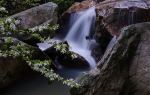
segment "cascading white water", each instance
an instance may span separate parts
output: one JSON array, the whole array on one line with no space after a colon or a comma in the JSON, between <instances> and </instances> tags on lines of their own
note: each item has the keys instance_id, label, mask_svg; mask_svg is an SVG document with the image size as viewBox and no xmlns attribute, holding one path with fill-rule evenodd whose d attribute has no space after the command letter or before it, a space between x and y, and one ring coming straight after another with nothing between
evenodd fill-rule
<instances>
[{"instance_id":1,"label":"cascading white water","mask_svg":"<svg viewBox=\"0 0 150 95\"><path fill-rule=\"evenodd\" d=\"M68 33L64 39L65 40L69 43L70 47L71 47L70 50L76 53L77 53L85 58L89 63L91 67L91 68L95 67L96 63L94 59L91 55L91 49L90 47L93 41L89 39L91 30L94 27L92 27L95 22L96 17L95 8L96 7L91 7L93 8L90 8L85 11L75 13L71 15L70 25L71 24L72 24L70 29Z\"/></svg>"},{"instance_id":2,"label":"cascading white water","mask_svg":"<svg viewBox=\"0 0 150 95\"><path fill-rule=\"evenodd\" d=\"M96 17L95 7L92 7L88 9L80 12L78 12L71 14L69 25L70 28L68 33L64 39L61 39L58 37L53 38L52 41L57 41L59 42L61 40L67 41L70 47L70 51L72 51L80 55L86 59L90 65L91 69L92 68L96 67L96 63L94 59L91 55L91 47L93 44L95 40L93 40L89 39L91 35L90 36L91 30L92 30L95 23ZM46 43L41 43L37 44L41 50L45 50L51 46L50 44L49 46L49 44L45 42Z\"/></svg>"}]
</instances>

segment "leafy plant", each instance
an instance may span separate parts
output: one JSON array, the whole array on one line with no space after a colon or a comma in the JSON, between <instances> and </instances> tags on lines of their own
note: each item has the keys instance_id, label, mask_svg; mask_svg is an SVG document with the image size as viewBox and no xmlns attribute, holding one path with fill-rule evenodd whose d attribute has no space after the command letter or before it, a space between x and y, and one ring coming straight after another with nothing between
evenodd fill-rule
<instances>
[{"instance_id":1,"label":"leafy plant","mask_svg":"<svg viewBox=\"0 0 150 95\"><path fill-rule=\"evenodd\" d=\"M73 0L1 0L0 2L0 6L2 6L6 8L9 12L10 16L12 14L14 14L18 12L20 12L29 8L42 4L48 2L53 2L57 4L58 4L59 8L58 9L59 16L61 14L71 6L75 1Z\"/></svg>"},{"instance_id":2,"label":"leafy plant","mask_svg":"<svg viewBox=\"0 0 150 95\"><path fill-rule=\"evenodd\" d=\"M65 84L71 87L75 87L77 88L81 86L72 79L67 79L67 80L55 73L53 69L51 68L50 67L50 66L52 62L51 60L45 60L33 59L34 54L33 56L32 54L36 51L33 50L24 43L20 42L16 43L13 42L16 41L12 38L10 37L8 38L7 38L3 44L0 48L1 48L0 51L0 57L7 57L20 58L26 61L31 68L36 71L41 73L47 78L51 81L58 80L58 81L62 81L63 83L64 84ZM7 46L8 44L12 44L11 45ZM6 46L8 47L5 47Z\"/></svg>"},{"instance_id":3,"label":"leafy plant","mask_svg":"<svg viewBox=\"0 0 150 95\"><path fill-rule=\"evenodd\" d=\"M19 29L18 25L20 24L20 21L16 19L10 18L3 18L8 16L7 15L13 14L37 5L41 4L41 1L43 0L23 0L25 1L19 0L0 0L0 51L0 57L4 57L6 58L8 57L19 58L23 60L34 70L40 72L51 81L56 80L61 81L65 84L71 87L79 87L81 86L72 79L67 79L67 80L55 73L50 66L52 62L50 59L41 60L39 59L34 59L32 53L35 52L35 51L30 48L30 46L18 40L18 39L23 41L22 36L30 35L32 37L37 39L42 42L43 41L48 38L50 39L51 35L53 35L55 30L58 29L58 25L54 25L54 26L47 24L49 25L38 26L33 28L25 29ZM73 2L73 0L52 0L52 2L54 2L58 4L60 8L59 7L59 12L61 13L69 7ZM68 45L66 44L57 44L59 43L55 44L55 48L61 52L62 53L68 53ZM51 34L46 37L43 35L45 32L48 33L50 32ZM70 53L72 57L76 58L76 55ZM5 6L3 7L1 7L1 6ZM7 8L5 9L4 7L5 7ZM47 0L49 1L51 0Z\"/></svg>"},{"instance_id":4,"label":"leafy plant","mask_svg":"<svg viewBox=\"0 0 150 95\"><path fill-rule=\"evenodd\" d=\"M57 51L58 51L63 54L67 54L67 55L71 56L72 59L74 59L78 57L77 54L73 53L74 52L69 51L69 45L67 43L61 42L55 42L57 41L53 42L54 43L50 42L50 44L54 44L53 45L56 50Z\"/></svg>"},{"instance_id":5,"label":"leafy plant","mask_svg":"<svg viewBox=\"0 0 150 95\"><path fill-rule=\"evenodd\" d=\"M8 10L10 15L16 13L27 9L38 5L40 4L40 0L1 0L0 2L0 6L2 6L6 8Z\"/></svg>"},{"instance_id":6,"label":"leafy plant","mask_svg":"<svg viewBox=\"0 0 150 95\"><path fill-rule=\"evenodd\" d=\"M8 12L4 7L0 7L0 17L6 17L8 13Z\"/></svg>"},{"instance_id":7,"label":"leafy plant","mask_svg":"<svg viewBox=\"0 0 150 95\"><path fill-rule=\"evenodd\" d=\"M46 39L45 35L42 34L46 34L44 33L49 34L46 36L50 37L56 33L54 32L57 28L58 30L58 25L53 25L53 26L49 24L41 26L33 27L35 28L24 29L20 29L16 26L21 22L18 20L16 20L11 18L7 18L5 19L1 19L0 22L0 36L11 37L18 38L19 40L23 40L22 36L29 36L40 41L44 41Z\"/></svg>"},{"instance_id":8,"label":"leafy plant","mask_svg":"<svg viewBox=\"0 0 150 95\"><path fill-rule=\"evenodd\" d=\"M28 34L33 36L39 39L42 41L47 38L43 38L43 36L41 36L41 32L42 33L49 30L53 31L59 27L57 26L49 26L51 25L45 26L40 26L33 28L22 30L17 27L17 24L21 21L10 18L5 18L7 19L1 19L0 22L0 57L6 57L4 58L10 57L23 59L33 70L40 72L51 81L56 80L61 81L65 84L71 87L79 87L80 85L75 82L75 81L71 79L67 79L67 80L55 73L50 66L52 62L50 59L46 60L34 59L34 55L32 55L35 51L30 48L27 44L19 41L18 43L19 36L20 34L24 34L24 35ZM68 46L64 44L60 44L60 49L58 45L56 45L57 50L60 50L62 54L63 53L67 53L68 47Z\"/></svg>"}]
</instances>

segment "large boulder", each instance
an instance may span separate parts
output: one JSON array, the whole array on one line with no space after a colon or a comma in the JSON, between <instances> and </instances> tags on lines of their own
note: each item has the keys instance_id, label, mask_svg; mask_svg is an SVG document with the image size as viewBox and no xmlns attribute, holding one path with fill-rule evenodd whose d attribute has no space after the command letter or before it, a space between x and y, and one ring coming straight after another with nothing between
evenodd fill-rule
<instances>
[{"instance_id":1,"label":"large boulder","mask_svg":"<svg viewBox=\"0 0 150 95\"><path fill-rule=\"evenodd\" d=\"M100 49L101 47L102 51L105 51L107 46L109 42L112 37L110 36L117 36L117 38L120 34L120 29L124 27L132 24L136 24L137 23L150 21L149 15L150 17L149 1L139 0L106 0L104 1L96 4L96 7L97 19L96 26L95 37L97 42L100 44Z\"/></svg>"},{"instance_id":2,"label":"large boulder","mask_svg":"<svg viewBox=\"0 0 150 95\"><path fill-rule=\"evenodd\" d=\"M149 95L150 93L150 87L149 89L150 85L150 55L149 57L150 53L150 25L142 25L144 26L140 26L138 27L142 27L141 32L143 32L143 36L142 34L141 39L136 51L136 52L132 60L129 70L130 71L129 74L129 79L127 83L125 85L126 88L124 88L123 93L120 95Z\"/></svg>"},{"instance_id":3,"label":"large boulder","mask_svg":"<svg viewBox=\"0 0 150 95\"><path fill-rule=\"evenodd\" d=\"M150 10L149 1L141 0L106 0L104 1L96 4L97 19L96 28L96 30L95 37L98 43L100 43L102 50L103 48L104 52L111 38L111 36L117 36L117 38L120 34L120 29L124 27L129 25L143 22L147 22L150 21ZM103 44L104 43L106 44Z\"/></svg>"},{"instance_id":4,"label":"large boulder","mask_svg":"<svg viewBox=\"0 0 150 95\"><path fill-rule=\"evenodd\" d=\"M100 20L102 25L107 29L107 31L113 35L115 35L119 36L119 30L124 27L132 24L143 22L150 21L150 17L149 19L150 14L150 10L149 1L141 0L107 0L105 1L100 3L95 6L97 6L96 8L97 14Z\"/></svg>"},{"instance_id":5,"label":"large boulder","mask_svg":"<svg viewBox=\"0 0 150 95\"><path fill-rule=\"evenodd\" d=\"M22 28L26 29L28 28L32 28L36 26L40 25L49 20L52 25L52 23L56 24L57 22L57 8L58 6L54 3L50 2L48 3L34 7L32 8L19 13L12 16L10 17L15 18L20 20L20 22L19 26L22 30Z\"/></svg>"},{"instance_id":6,"label":"large boulder","mask_svg":"<svg viewBox=\"0 0 150 95\"><path fill-rule=\"evenodd\" d=\"M31 45L32 45L36 46L36 42L37 43L41 42L41 38L46 38L50 37L50 38L54 36L55 32L54 28L56 27L57 30L57 28L56 23L57 25L57 5L54 3L50 2L48 3L34 7L30 9L24 11L11 16L7 18L6 19L5 23L12 23L16 24L13 27L15 30L10 31L10 30L6 32L11 32L8 34L14 37ZM14 23L14 21L11 19L15 19L17 23ZM13 24L9 24L10 28L13 26L11 25ZM0 35L4 36L1 34L0 34Z\"/></svg>"},{"instance_id":7,"label":"large boulder","mask_svg":"<svg viewBox=\"0 0 150 95\"><path fill-rule=\"evenodd\" d=\"M110 45L110 46L106 51L103 57L99 63L98 64L97 69L91 71L87 74L79 78L79 82L83 85L80 89L71 89L72 95L149 95L149 57L147 53L145 53L149 50L148 46L150 29L150 23L140 23L142 24L138 24L127 27L122 30L120 35L118 39L117 40L116 39L114 44ZM137 48L137 52L135 53L136 48ZM133 82L132 83L132 84L129 83ZM132 56L135 55L134 57ZM133 57L133 62L132 60Z\"/></svg>"}]
</instances>

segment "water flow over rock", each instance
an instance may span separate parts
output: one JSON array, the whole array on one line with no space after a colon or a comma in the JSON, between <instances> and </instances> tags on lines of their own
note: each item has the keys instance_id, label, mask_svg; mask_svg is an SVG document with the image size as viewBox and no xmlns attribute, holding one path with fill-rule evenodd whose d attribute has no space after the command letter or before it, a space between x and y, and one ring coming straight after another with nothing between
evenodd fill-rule
<instances>
[{"instance_id":1,"label":"water flow over rock","mask_svg":"<svg viewBox=\"0 0 150 95\"><path fill-rule=\"evenodd\" d=\"M96 43L92 36L93 34L95 24L96 16L95 7L92 7L86 10L74 13L72 13L70 18L69 25L68 34L64 37L65 36L61 34L59 37L58 35L51 40L53 41L61 42L61 40L63 41L67 41L70 47L70 51L72 51L78 54L86 59L90 65L91 69L92 68L96 67L96 63L94 59L91 55L91 51L95 44ZM53 45L51 45L46 42L44 43L38 43L39 48L44 51L48 49L48 48L52 46Z\"/></svg>"},{"instance_id":2,"label":"water flow over rock","mask_svg":"<svg viewBox=\"0 0 150 95\"><path fill-rule=\"evenodd\" d=\"M95 63L96 63L94 59L91 55L91 49L92 47L90 46L93 46L94 42L92 39L92 32L94 27L93 26L95 23L96 15L95 11L95 7L92 7L87 10L75 13L71 15L70 26L71 26L68 33L64 39L65 40L69 43L70 47L71 47L70 50L79 54L85 58L89 63L91 66L91 68L95 67Z\"/></svg>"}]
</instances>

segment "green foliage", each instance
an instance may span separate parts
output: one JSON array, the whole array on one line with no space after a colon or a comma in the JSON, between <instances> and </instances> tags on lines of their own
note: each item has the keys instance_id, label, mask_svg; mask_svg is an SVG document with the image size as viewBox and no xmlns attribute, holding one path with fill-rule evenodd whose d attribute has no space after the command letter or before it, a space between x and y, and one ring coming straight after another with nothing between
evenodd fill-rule
<instances>
[{"instance_id":1,"label":"green foliage","mask_svg":"<svg viewBox=\"0 0 150 95\"><path fill-rule=\"evenodd\" d=\"M56 33L54 32L57 28L58 30L58 25L55 25L51 26L50 24L39 26L33 28L25 29L20 29L16 26L21 22L18 20L17 20L10 18L6 18L8 19L4 19L0 20L0 36L11 37L17 38L21 40L23 40L22 37L23 36L29 36L40 41L44 41L46 39L45 35L42 34L49 34L46 36L50 37Z\"/></svg>"},{"instance_id":2,"label":"green foliage","mask_svg":"<svg viewBox=\"0 0 150 95\"><path fill-rule=\"evenodd\" d=\"M0 2L0 6L2 6L6 8L9 12L9 14L13 14L27 9L35 6L39 5L40 1L41 0L1 0Z\"/></svg>"},{"instance_id":3,"label":"green foliage","mask_svg":"<svg viewBox=\"0 0 150 95\"><path fill-rule=\"evenodd\" d=\"M79 88L81 86L72 79L67 79L67 80L55 73L54 70L53 71L50 67L49 69L49 61L45 61L45 62L37 60L34 60L27 62L32 65L30 65L32 68L33 69L40 72L47 78L51 81L58 80L59 81L61 81L64 82L62 83L71 87Z\"/></svg>"},{"instance_id":4,"label":"green foliage","mask_svg":"<svg viewBox=\"0 0 150 95\"><path fill-rule=\"evenodd\" d=\"M15 20L11 18L6 18L8 19L4 19L0 20L0 36L3 37L3 40L0 40L0 57L6 57L20 58L27 62L30 67L34 70L40 72L51 81L56 80L61 81L65 84L71 87L79 87L80 85L75 82L75 81L71 79L67 79L67 80L55 73L54 72L50 67L51 63L52 63L51 60L45 60L33 59L34 55L33 54L34 50L33 50L26 44L17 40L18 37L20 33L25 35L28 34L29 34L41 40L42 41L47 38L43 38L40 34L41 33L43 33L43 31L47 31L49 30L53 31L59 27L57 26L53 26L51 27L50 25L46 26L40 26L29 29L21 30L17 27L17 23L18 25L20 21L19 20ZM66 44L56 44L55 42L55 48L61 52L62 53L68 53L68 45Z\"/></svg>"},{"instance_id":5,"label":"green foliage","mask_svg":"<svg viewBox=\"0 0 150 95\"><path fill-rule=\"evenodd\" d=\"M51 63L52 63L51 60L45 60L31 59L33 58L32 56L33 52L36 52L33 50L28 46L24 43L20 42L16 42L15 44L15 40L13 38L9 37L10 38L5 39L7 38L4 38L6 42L3 43L3 45L1 45L0 50L0 57L7 57L20 58L26 61L28 64L32 69L41 73L47 78L51 81L52 81L56 80L61 81L65 84L71 87L80 87L80 85L76 83L73 79L67 79L67 80L55 73L50 67ZM5 47L6 46L8 47Z\"/></svg>"},{"instance_id":6,"label":"green foliage","mask_svg":"<svg viewBox=\"0 0 150 95\"><path fill-rule=\"evenodd\" d=\"M53 2L57 4L58 4L59 8L58 9L59 16L61 14L71 6L75 1L73 0L1 0L0 2L0 6L3 6L4 7L8 10L10 15L13 14L18 13L16 12L20 12L29 8L39 5L43 3L49 2Z\"/></svg>"},{"instance_id":7,"label":"green foliage","mask_svg":"<svg viewBox=\"0 0 150 95\"><path fill-rule=\"evenodd\" d=\"M32 52L34 51L30 50L31 49L24 44L26 43L19 42L18 43L16 38L16 40L11 37L7 37L9 38L4 38L2 39L6 41L0 41L3 42L3 43L0 48L1 49L0 52L0 56L3 57L14 57L15 58L20 57L24 59L24 60L28 60L32 58L31 53L32 55Z\"/></svg>"},{"instance_id":8,"label":"green foliage","mask_svg":"<svg viewBox=\"0 0 150 95\"><path fill-rule=\"evenodd\" d=\"M56 25L52 26L48 24L48 25L37 26L37 27L26 29L21 29L17 26L20 24L20 21L12 18L5 18L9 12L9 15L29 8L40 4L42 0L0 0L0 6L5 6L3 7L0 7L0 57L5 57L5 58L9 57L18 58L23 60L34 70L40 72L51 81L56 80L61 81L65 84L71 87L75 87L77 88L81 86L72 79L67 79L67 80L55 73L50 67L52 62L50 59L46 60L35 59L32 57L34 57L33 53L36 52L30 48L30 46L18 40L22 40L22 37L26 36L30 36L39 40L42 41L51 37L52 36L48 35L47 36L46 38L44 34L50 34L48 33L54 34L56 29L58 29L58 25ZM73 2L73 0L51 0L56 3L60 6L59 12L61 13L69 7ZM73 58L78 57L70 52L69 51L68 46L69 45L60 43L62 44L55 43L55 48L64 54L65 53L69 53L72 57ZM6 9L4 8L5 7L6 7ZM8 11L5 10L7 9Z\"/></svg>"},{"instance_id":9,"label":"green foliage","mask_svg":"<svg viewBox=\"0 0 150 95\"><path fill-rule=\"evenodd\" d=\"M57 43L59 44L54 44L54 48L58 51L59 51L63 54L67 53L68 49L68 45L63 43Z\"/></svg>"},{"instance_id":10,"label":"green foliage","mask_svg":"<svg viewBox=\"0 0 150 95\"><path fill-rule=\"evenodd\" d=\"M8 12L4 7L0 7L0 17L4 17L7 16Z\"/></svg>"},{"instance_id":11,"label":"green foliage","mask_svg":"<svg viewBox=\"0 0 150 95\"><path fill-rule=\"evenodd\" d=\"M52 37L54 35L56 30L58 29L59 26L58 25L53 25L53 26L49 24L46 25L37 26L37 27L31 28L26 30L26 33L28 31L29 34L33 34L31 36L33 36L34 38L39 39L40 41L43 41L46 40L48 37ZM27 33L26 34L27 34Z\"/></svg>"},{"instance_id":12,"label":"green foliage","mask_svg":"<svg viewBox=\"0 0 150 95\"><path fill-rule=\"evenodd\" d=\"M56 50L63 54L67 54L67 55L71 56L72 59L74 59L78 57L75 53L69 51L69 45L66 43L61 42L61 43L54 42L53 45Z\"/></svg>"}]
</instances>

